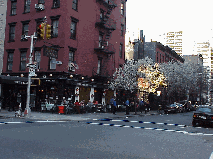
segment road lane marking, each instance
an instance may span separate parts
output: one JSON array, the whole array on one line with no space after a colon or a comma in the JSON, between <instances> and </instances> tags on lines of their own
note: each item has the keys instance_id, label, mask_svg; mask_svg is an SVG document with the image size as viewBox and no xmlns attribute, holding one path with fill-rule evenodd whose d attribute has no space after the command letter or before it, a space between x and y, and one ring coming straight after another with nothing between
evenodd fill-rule
<instances>
[{"instance_id":1,"label":"road lane marking","mask_svg":"<svg viewBox=\"0 0 213 159\"><path fill-rule=\"evenodd\" d=\"M90 122L86 122L86 124L100 125L111 126L120 127L133 128L140 129L153 130L162 131L171 132L175 132L191 135L200 135L213 136L213 134L207 134L201 133L191 132L176 130L170 129L172 130L166 129L152 128L144 127L140 127L136 126L138 127L132 126L122 125L110 124L96 123Z\"/></svg>"}]
</instances>

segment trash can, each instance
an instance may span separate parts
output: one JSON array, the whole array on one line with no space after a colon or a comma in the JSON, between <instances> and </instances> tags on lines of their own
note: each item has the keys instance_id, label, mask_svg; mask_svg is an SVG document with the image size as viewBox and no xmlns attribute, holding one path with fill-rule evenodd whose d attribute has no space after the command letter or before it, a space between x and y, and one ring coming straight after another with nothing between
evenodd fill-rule
<instances>
[{"instance_id":1,"label":"trash can","mask_svg":"<svg viewBox=\"0 0 213 159\"><path fill-rule=\"evenodd\" d=\"M64 106L58 105L58 113L60 114L64 114L65 113L64 110Z\"/></svg>"}]
</instances>

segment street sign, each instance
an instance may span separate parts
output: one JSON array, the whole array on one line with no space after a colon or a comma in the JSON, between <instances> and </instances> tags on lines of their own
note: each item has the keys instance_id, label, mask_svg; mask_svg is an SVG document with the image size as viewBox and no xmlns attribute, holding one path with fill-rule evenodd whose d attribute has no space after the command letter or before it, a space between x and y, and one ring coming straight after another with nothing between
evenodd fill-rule
<instances>
[{"instance_id":1,"label":"street sign","mask_svg":"<svg viewBox=\"0 0 213 159\"><path fill-rule=\"evenodd\" d=\"M29 68L29 76L36 76L35 71L35 69L31 68Z\"/></svg>"},{"instance_id":2,"label":"street sign","mask_svg":"<svg viewBox=\"0 0 213 159\"><path fill-rule=\"evenodd\" d=\"M58 58L58 53L59 47L57 46L48 46L44 45L43 47L44 53L43 51L43 56L51 57L54 58Z\"/></svg>"}]
</instances>

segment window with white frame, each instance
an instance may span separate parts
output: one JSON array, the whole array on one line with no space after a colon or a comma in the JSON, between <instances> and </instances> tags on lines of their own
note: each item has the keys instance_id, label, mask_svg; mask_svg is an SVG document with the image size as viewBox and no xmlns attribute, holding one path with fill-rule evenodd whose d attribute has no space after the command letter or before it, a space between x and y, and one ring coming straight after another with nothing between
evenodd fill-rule
<instances>
[{"instance_id":1,"label":"window with white frame","mask_svg":"<svg viewBox=\"0 0 213 159\"><path fill-rule=\"evenodd\" d=\"M56 58L50 58L49 61L50 61L49 64L50 67L48 68L52 69L56 69Z\"/></svg>"}]
</instances>

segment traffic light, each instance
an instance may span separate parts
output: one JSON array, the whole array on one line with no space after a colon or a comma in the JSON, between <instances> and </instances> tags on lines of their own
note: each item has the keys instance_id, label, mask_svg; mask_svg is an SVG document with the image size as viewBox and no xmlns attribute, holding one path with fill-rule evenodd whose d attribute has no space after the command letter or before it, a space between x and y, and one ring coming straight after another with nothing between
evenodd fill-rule
<instances>
[{"instance_id":1,"label":"traffic light","mask_svg":"<svg viewBox=\"0 0 213 159\"><path fill-rule=\"evenodd\" d=\"M37 30L37 35L39 39L44 39L45 29L45 23L42 23L38 25Z\"/></svg>"},{"instance_id":2,"label":"traffic light","mask_svg":"<svg viewBox=\"0 0 213 159\"><path fill-rule=\"evenodd\" d=\"M46 27L46 38L48 41L51 37L51 25L47 24Z\"/></svg>"}]
</instances>

